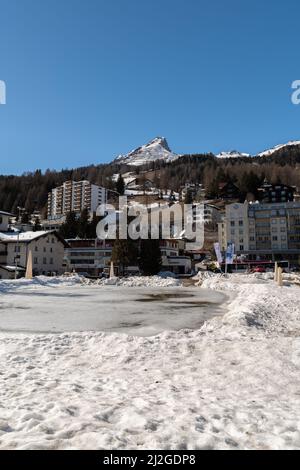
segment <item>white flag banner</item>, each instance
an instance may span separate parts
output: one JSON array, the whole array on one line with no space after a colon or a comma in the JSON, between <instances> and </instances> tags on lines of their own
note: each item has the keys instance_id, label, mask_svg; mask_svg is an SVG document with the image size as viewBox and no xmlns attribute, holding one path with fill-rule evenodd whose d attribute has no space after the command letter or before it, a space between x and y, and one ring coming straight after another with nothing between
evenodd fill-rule
<instances>
[{"instance_id":1,"label":"white flag banner","mask_svg":"<svg viewBox=\"0 0 300 470\"><path fill-rule=\"evenodd\" d=\"M234 261L235 247L234 243L228 243L226 254L226 264L228 265L233 264Z\"/></svg>"},{"instance_id":2,"label":"white flag banner","mask_svg":"<svg viewBox=\"0 0 300 470\"><path fill-rule=\"evenodd\" d=\"M220 266L221 266L221 265L223 261L223 257L221 252L220 245L219 243L215 243L214 246L215 251L217 259L218 262Z\"/></svg>"}]
</instances>

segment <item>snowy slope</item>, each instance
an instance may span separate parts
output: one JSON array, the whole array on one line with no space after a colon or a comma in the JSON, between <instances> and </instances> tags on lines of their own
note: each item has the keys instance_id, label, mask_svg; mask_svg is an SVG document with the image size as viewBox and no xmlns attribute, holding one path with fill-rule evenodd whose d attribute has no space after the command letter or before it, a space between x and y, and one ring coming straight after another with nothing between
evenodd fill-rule
<instances>
[{"instance_id":1,"label":"snowy slope","mask_svg":"<svg viewBox=\"0 0 300 470\"><path fill-rule=\"evenodd\" d=\"M286 147L296 146L300 146L300 141L291 141L286 144L282 144L278 145L259 154L257 155L261 157L266 156L270 156L279 150L280 150Z\"/></svg>"},{"instance_id":2,"label":"snowy slope","mask_svg":"<svg viewBox=\"0 0 300 470\"><path fill-rule=\"evenodd\" d=\"M140 147L127 154L118 156L114 162L121 163L125 163L129 165L139 166L156 160L164 160L168 162L173 161L179 158L179 156L171 151L168 145L167 140L163 137L158 137L153 140L147 144Z\"/></svg>"},{"instance_id":3,"label":"snowy slope","mask_svg":"<svg viewBox=\"0 0 300 470\"><path fill-rule=\"evenodd\" d=\"M221 159L228 158L236 158L251 157L251 155L246 153L241 153L237 151L233 150L233 151L226 152L222 152L216 155L217 158L223 158Z\"/></svg>"},{"instance_id":4,"label":"snowy slope","mask_svg":"<svg viewBox=\"0 0 300 470\"><path fill-rule=\"evenodd\" d=\"M274 147L266 150L262 152L257 155L259 157L270 156L274 154L276 152L287 147L298 146L300 146L300 141L291 141L285 144L281 144ZM255 155L253 155L246 153L242 153L234 150L232 151L226 152L222 152L216 155L217 158L225 159L232 158L251 157Z\"/></svg>"}]
</instances>

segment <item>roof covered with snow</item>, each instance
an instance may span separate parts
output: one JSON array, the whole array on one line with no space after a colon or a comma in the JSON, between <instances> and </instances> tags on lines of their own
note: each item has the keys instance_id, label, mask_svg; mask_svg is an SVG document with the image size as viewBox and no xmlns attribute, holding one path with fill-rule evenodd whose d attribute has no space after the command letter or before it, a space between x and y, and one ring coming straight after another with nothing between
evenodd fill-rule
<instances>
[{"instance_id":1,"label":"roof covered with snow","mask_svg":"<svg viewBox=\"0 0 300 470\"><path fill-rule=\"evenodd\" d=\"M67 245L67 242L54 230L50 230L52 231L40 231L32 232L34 231L18 232L1 232L0 235L0 241L6 243L15 243L19 242L24 243L29 243L40 238L45 237L51 235L55 235L60 241L66 245Z\"/></svg>"}]
</instances>

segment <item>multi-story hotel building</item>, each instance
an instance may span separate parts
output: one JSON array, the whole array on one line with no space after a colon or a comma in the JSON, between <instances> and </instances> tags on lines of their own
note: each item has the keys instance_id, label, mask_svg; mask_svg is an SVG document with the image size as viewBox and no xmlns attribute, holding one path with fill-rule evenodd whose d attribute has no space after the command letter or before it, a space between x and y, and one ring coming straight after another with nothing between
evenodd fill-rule
<instances>
[{"instance_id":1,"label":"multi-story hotel building","mask_svg":"<svg viewBox=\"0 0 300 470\"><path fill-rule=\"evenodd\" d=\"M299 264L300 258L300 202L269 203L267 204L245 202L244 204L231 204L227 206L224 220L219 225L219 241L223 252L229 242L234 242L237 254L244 254L248 255L249 259L288 260L295 264Z\"/></svg>"},{"instance_id":2,"label":"multi-story hotel building","mask_svg":"<svg viewBox=\"0 0 300 470\"><path fill-rule=\"evenodd\" d=\"M81 181L77 182L73 181L66 181L63 185L52 190L48 196L48 219L59 219L65 216L72 211L79 214L85 208L91 212L95 212L100 204L105 204L107 200L107 191L105 188L92 184L88 181Z\"/></svg>"}]
</instances>

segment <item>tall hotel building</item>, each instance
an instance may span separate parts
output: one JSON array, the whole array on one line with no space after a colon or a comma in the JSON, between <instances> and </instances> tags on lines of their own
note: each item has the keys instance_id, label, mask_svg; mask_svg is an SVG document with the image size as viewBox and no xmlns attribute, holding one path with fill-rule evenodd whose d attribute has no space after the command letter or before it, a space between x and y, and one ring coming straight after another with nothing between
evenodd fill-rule
<instances>
[{"instance_id":1,"label":"tall hotel building","mask_svg":"<svg viewBox=\"0 0 300 470\"><path fill-rule=\"evenodd\" d=\"M88 209L91 213L96 211L99 205L107 203L107 191L105 188L92 184L88 181L82 181L78 182L72 181L66 181L63 185L52 190L48 195L48 219L51 220L59 219L65 216L72 211L78 214L84 209Z\"/></svg>"}]
</instances>

